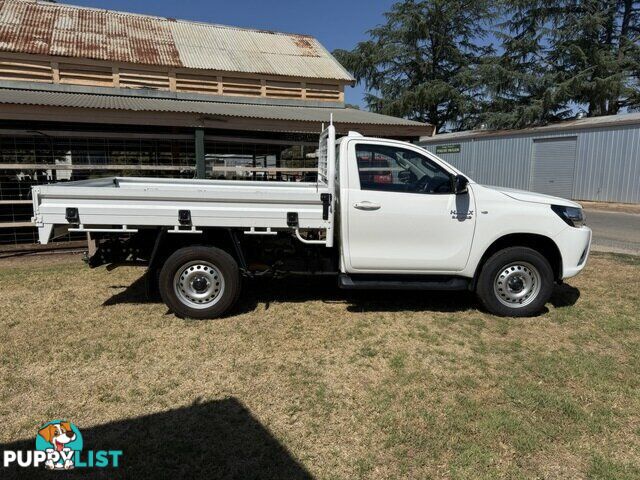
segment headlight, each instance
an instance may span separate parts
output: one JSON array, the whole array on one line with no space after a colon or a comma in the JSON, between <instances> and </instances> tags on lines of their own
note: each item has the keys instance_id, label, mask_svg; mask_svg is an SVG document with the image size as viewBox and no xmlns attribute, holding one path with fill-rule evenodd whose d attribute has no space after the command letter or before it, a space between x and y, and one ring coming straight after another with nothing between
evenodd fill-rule
<instances>
[{"instance_id":1,"label":"headlight","mask_svg":"<svg viewBox=\"0 0 640 480\"><path fill-rule=\"evenodd\" d=\"M585 223L585 216L581 208L570 207L555 205L551 205L551 208L564 222L573 227L582 227Z\"/></svg>"}]
</instances>

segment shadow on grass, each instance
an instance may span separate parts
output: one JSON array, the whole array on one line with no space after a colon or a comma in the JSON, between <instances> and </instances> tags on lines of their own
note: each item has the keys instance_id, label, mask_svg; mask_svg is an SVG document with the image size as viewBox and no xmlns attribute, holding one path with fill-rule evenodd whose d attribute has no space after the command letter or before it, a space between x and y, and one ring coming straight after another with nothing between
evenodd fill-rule
<instances>
[{"instance_id":1,"label":"shadow on grass","mask_svg":"<svg viewBox=\"0 0 640 480\"><path fill-rule=\"evenodd\" d=\"M574 287L567 284L560 285L556 285L549 301L555 308L568 307L574 305L580 297L580 290Z\"/></svg>"},{"instance_id":2,"label":"shadow on grass","mask_svg":"<svg viewBox=\"0 0 640 480\"><path fill-rule=\"evenodd\" d=\"M230 398L224 400L196 403L190 406L151 415L118 421L88 428L79 425L84 441L83 456L85 460L87 450L122 450L119 468L81 468L65 472L53 472L40 468L4 468L2 478L122 478L145 479L171 478L200 479L312 479L311 475L237 399ZM34 438L0 445L0 450L33 450L35 443L36 426L34 426Z\"/></svg>"},{"instance_id":3,"label":"shadow on grass","mask_svg":"<svg viewBox=\"0 0 640 480\"><path fill-rule=\"evenodd\" d=\"M352 313L369 312L429 311L446 312L455 312L481 308L473 292L463 291L450 292L432 291L346 291L338 288L336 278L332 276L324 277L289 277L281 279L258 279L244 281L243 292L237 305L230 314L248 313L256 309L261 303L268 309L272 303L302 303L314 300L343 303L347 304L347 310ZM122 303L160 303L159 295L149 299L147 295L145 276L142 276L129 286L113 285L113 289L124 289L106 300L102 305L107 306ZM550 302L556 308L567 307L575 304L581 294L577 288L564 284L555 286ZM540 314L547 312L546 307Z\"/></svg>"},{"instance_id":4,"label":"shadow on grass","mask_svg":"<svg viewBox=\"0 0 640 480\"><path fill-rule=\"evenodd\" d=\"M392 311L434 311L451 312L462 311L478 307L475 297L471 292L405 291L346 291L338 288L336 277L332 276L306 277L290 277L278 279L262 279L244 280L243 292L236 306L230 314L232 315L254 311L258 305L264 304L267 310L272 303L302 303L315 300L348 304L347 310L351 312ZM102 306L109 306L124 303L161 303L160 295L148 296L145 276L143 275L129 286L113 285L109 288L116 290L123 289L106 300Z\"/></svg>"},{"instance_id":5,"label":"shadow on grass","mask_svg":"<svg viewBox=\"0 0 640 480\"><path fill-rule=\"evenodd\" d=\"M118 290L122 289L122 291L116 293L103 302L103 306L108 306L126 303L161 303L159 295L147 295L147 277L145 273L133 283L129 285L111 285L109 288L113 290Z\"/></svg>"}]
</instances>

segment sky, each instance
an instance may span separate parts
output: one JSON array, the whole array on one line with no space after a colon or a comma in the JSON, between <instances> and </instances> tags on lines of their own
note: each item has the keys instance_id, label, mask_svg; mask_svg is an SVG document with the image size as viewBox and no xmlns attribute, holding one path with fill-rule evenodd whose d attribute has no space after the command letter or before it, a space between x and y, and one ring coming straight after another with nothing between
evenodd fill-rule
<instances>
[{"instance_id":1,"label":"sky","mask_svg":"<svg viewBox=\"0 0 640 480\"><path fill-rule=\"evenodd\" d=\"M351 50L359 41L366 40L368 30L384 22L383 13L389 9L395 0L282 0L278 1L258 0L128 0L62 0L58 2L90 7L126 11L145 14L243 27L313 35L330 51L338 48ZM353 88L346 86L345 97L346 102L364 107L363 97L364 91L360 85Z\"/></svg>"}]
</instances>

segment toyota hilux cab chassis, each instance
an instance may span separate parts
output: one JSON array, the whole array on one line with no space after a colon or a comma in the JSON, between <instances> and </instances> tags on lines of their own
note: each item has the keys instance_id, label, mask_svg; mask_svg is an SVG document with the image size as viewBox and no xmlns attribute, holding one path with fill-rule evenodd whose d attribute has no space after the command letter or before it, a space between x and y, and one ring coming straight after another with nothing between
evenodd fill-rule
<instances>
[{"instance_id":1,"label":"toyota hilux cab chassis","mask_svg":"<svg viewBox=\"0 0 640 480\"><path fill-rule=\"evenodd\" d=\"M351 289L474 290L488 312L506 316L529 316L538 313L550 298L554 284L577 274L584 268L589 252L592 231L585 226L581 205L561 198L477 184L435 155L414 144L391 140L365 137L353 132L337 140L333 124L321 133L318 155L318 177L316 182L284 182L131 178L103 178L33 187L34 218L41 244L68 232L87 232L90 236L89 265L140 263L146 265L149 288L158 288L164 302L176 315L193 318L216 318L230 310L240 294L243 277L276 276L287 274L335 274L340 288Z\"/></svg>"}]
</instances>

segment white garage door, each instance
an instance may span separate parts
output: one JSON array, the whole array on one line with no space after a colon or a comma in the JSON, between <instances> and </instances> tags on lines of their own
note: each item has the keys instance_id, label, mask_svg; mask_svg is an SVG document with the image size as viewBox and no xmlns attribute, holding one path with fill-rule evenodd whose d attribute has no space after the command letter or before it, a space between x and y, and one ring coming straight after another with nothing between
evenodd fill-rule
<instances>
[{"instance_id":1,"label":"white garage door","mask_svg":"<svg viewBox=\"0 0 640 480\"><path fill-rule=\"evenodd\" d=\"M573 198L573 184L576 156L576 137L564 138L558 138L534 140L532 175L532 191L567 198Z\"/></svg>"}]
</instances>

